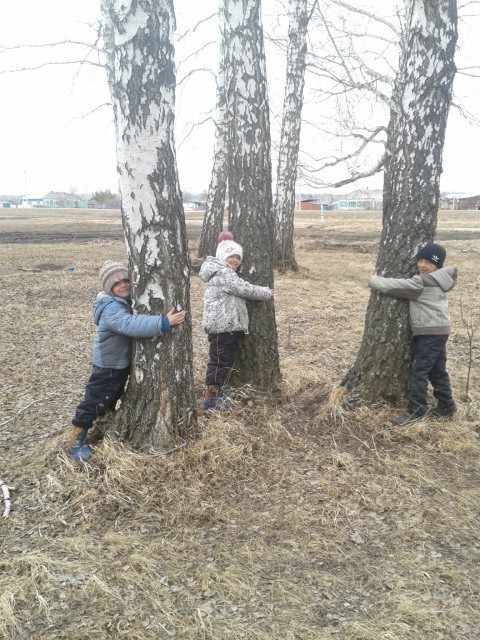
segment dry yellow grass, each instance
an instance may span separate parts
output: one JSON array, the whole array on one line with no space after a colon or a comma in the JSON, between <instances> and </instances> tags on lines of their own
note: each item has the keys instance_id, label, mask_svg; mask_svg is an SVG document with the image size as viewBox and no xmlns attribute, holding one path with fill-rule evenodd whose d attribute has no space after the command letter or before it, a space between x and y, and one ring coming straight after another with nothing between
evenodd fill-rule
<instances>
[{"instance_id":1,"label":"dry yellow grass","mask_svg":"<svg viewBox=\"0 0 480 640\"><path fill-rule=\"evenodd\" d=\"M0 231L21 232L34 228L38 241L44 232L99 229L99 239L55 244L29 243L2 244L0 271L4 299L1 330L0 479L13 486L11 517L0 521L0 638L13 639L152 639L345 640L474 640L480 636L478 562L479 448L478 335L475 340L470 402L463 401L468 361L468 339L460 317L460 299L471 322L479 324L480 216L476 213L441 213L438 238L447 248L448 262L460 265L460 284L450 297L454 326L448 348L449 368L460 411L452 421L430 419L396 430L389 421L398 408L383 406L344 411L336 384L353 361L361 337L368 290L365 283L373 267L380 225L380 214L327 214L322 224L314 213L297 220L297 255L301 271L276 277L275 292L283 380L281 397L272 398L243 389L232 412L201 414L202 437L169 455L142 456L109 439L96 446L91 467L80 470L65 452L66 432L89 372L92 336L91 301L97 290L97 268L104 259L124 260L124 243L108 236L109 224L118 225L112 212L102 212L103 224L90 212L79 221L61 221L61 212L23 213L24 220L9 211L10 220L0 218ZM202 386L207 344L201 328L202 284L192 277L196 384ZM189 223L192 239L199 222L192 217Z\"/></svg>"}]
</instances>

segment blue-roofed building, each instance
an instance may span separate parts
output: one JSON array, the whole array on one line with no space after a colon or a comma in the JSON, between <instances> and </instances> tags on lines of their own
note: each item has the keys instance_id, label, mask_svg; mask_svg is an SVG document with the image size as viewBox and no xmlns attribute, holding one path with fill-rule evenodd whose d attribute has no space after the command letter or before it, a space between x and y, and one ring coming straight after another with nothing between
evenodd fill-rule
<instances>
[{"instance_id":1,"label":"blue-roofed building","mask_svg":"<svg viewBox=\"0 0 480 640\"><path fill-rule=\"evenodd\" d=\"M29 195L21 196L20 203L20 207L25 208L36 208L43 207L43 197L38 197Z\"/></svg>"}]
</instances>

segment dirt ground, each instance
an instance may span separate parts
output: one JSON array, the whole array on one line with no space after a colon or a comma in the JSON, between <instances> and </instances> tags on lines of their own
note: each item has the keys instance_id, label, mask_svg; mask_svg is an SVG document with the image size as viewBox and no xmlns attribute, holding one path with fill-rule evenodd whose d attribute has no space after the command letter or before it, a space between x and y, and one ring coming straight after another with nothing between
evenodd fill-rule
<instances>
[{"instance_id":1,"label":"dirt ground","mask_svg":"<svg viewBox=\"0 0 480 640\"><path fill-rule=\"evenodd\" d=\"M399 430L390 421L400 407L378 406L347 412L334 400L334 389L354 360L361 337L369 292L366 283L374 265L381 224L380 212L307 214L297 215L295 231L299 273L276 275L275 300L283 381L281 397L272 398L242 390L231 411L200 414L201 438L170 454L141 455L107 438L95 448L91 466L79 469L64 451L71 417L89 375L92 339L91 302L98 288L98 268L105 259L126 260L118 211L0 210L0 277L4 302L0 332L0 480L11 487L12 509L8 518L1 517L4 506L0 496L0 638L54 640L125 638L131 639L366 640L476 640L480 635L478 554L479 460L480 212L440 212L437 240L447 247L447 262L459 264L459 285L450 296L453 329L448 345L449 370L459 410L452 421L429 418ZM201 327L203 284L193 274L191 286L196 386L201 389L208 343ZM186 213L192 258L201 224L201 213Z\"/></svg>"}]
</instances>

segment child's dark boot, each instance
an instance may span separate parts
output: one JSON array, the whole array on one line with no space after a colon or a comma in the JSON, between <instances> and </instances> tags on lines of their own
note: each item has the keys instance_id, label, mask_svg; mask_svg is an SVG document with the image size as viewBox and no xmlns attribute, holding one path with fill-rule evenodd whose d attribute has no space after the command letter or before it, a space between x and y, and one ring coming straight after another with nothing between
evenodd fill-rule
<instances>
[{"instance_id":1,"label":"child's dark boot","mask_svg":"<svg viewBox=\"0 0 480 640\"><path fill-rule=\"evenodd\" d=\"M398 416L393 419L393 423L397 426L404 426L418 421L425 417L430 412L430 408L427 406L418 406L417 408L413 409L408 408L404 413Z\"/></svg>"},{"instance_id":2,"label":"child's dark boot","mask_svg":"<svg viewBox=\"0 0 480 640\"><path fill-rule=\"evenodd\" d=\"M74 426L69 439L68 450L78 462L87 462L91 455L91 450L88 445L84 444L88 429L76 426Z\"/></svg>"},{"instance_id":3,"label":"child's dark boot","mask_svg":"<svg viewBox=\"0 0 480 640\"><path fill-rule=\"evenodd\" d=\"M216 385L207 385L205 392L204 398L201 404L201 408L206 410L211 409L215 409L220 395L221 389L220 385Z\"/></svg>"},{"instance_id":4,"label":"child's dark boot","mask_svg":"<svg viewBox=\"0 0 480 640\"><path fill-rule=\"evenodd\" d=\"M432 415L437 417L448 418L452 418L457 410L455 403L452 406L448 407L439 404L432 409Z\"/></svg>"},{"instance_id":5,"label":"child's dark boot","mask_svg":"<svg viewBox=\"0 0 480 640\"><path fill-rule=\"evenodd\" d=\"M207 385L204 398L201 405L201 408L206 410L211 409L227 409L231 408L231 402L224 396L222 392L222 388L218 385L212 384L214 385Z\"/></svg>"}]
</instances>

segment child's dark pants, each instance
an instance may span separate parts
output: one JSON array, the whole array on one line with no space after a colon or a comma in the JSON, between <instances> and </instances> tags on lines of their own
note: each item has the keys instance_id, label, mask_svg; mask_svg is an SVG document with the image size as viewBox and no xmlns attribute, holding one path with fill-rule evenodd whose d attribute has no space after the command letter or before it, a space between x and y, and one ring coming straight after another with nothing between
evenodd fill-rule
<instances>
[{"instance_id":1,"label":"child's dark pants","mask_svg":"<svg viewBox=\"0 0 480 640\"><path fill-rule=\"evenodd\" d=\"M209 346L209 359L207 364L206 379L206 385L214 385L223 386L233 365L237 347L244 334L243 330L225 333L213 334L208 334Z\"/></svg>"},{"instance_id":2,"label":"child's dark pants","mask_svg":"<svg viewBox=\"0 0 480 640\"><path fill-rule=\"evenodd\" d=\"M130 367L122 369L114 369L104 368L93 365L92 373L86 386L84 399L77 407L75 416L72 421L73 425L82 428L92 428L94 420L104 415L109 411L114 411L117 403L124 393L127 380L129 375Z\"/></svg>"},{"instance_id":3,"label":"child's dark pants","mask_svg":"<svg viewBox=\"0 0 480 640\"><path fill-rule=\"evenodd\" d=\"M449 335L422 335L413 337L414 358L412 368L411 386L409 391L407 411L423 413L428 409L427 396L428 381L432 384L434 396L442 408L451 409L455 406L452 395L449 377L446 368L446 345Z\"/></svg>"}]
</instances>

